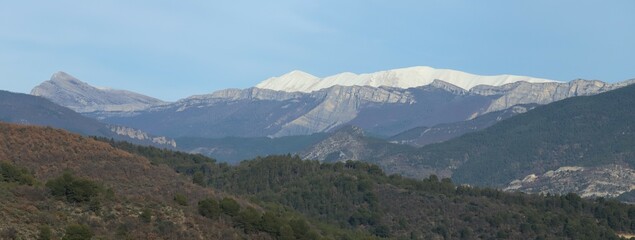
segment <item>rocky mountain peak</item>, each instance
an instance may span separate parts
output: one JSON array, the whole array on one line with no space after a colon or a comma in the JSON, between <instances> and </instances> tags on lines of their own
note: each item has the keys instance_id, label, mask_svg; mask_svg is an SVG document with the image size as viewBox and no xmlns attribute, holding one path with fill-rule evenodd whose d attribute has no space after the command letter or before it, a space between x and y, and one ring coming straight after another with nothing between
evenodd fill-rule
<instances>
[{"instance_id":1,"label":"rocky mountain peak","mask_svg":"<svg viewBox=\"0 0 635 240\"><path fill-rule=\"evenodd\" d=\"M83 83L76 78L67 73L62 71L58 71L51 76L50 81L57 82L74 82Z\"/></svg>"},{"instance_id":2,"label":"rocky mountain peak","mask_svg":"<svg viewBox=\"0 0 635 240\"><path fill-rule=\"evenodd\" d=\"M468 92L462 88L450 83L437 79L436 79L429 85L427 86L438 88L457 94L464 94Z\"/></svg>"},{"instance_id":3,"label":"rocky mountain peak","mask_svg":"<svg viewBox=\"0 0 635 240\"><path fill-rule=\"evenodd\" d=\"M30 95L43 97L48 99L57 104L70 108L75 111L84 113L85 112L107 111L126 112L145 109L155 105L165 104L163 101L136 93L120 90L107 89L94 87L80 80L65 72L60 71L53 74L50 79L33 88Z\"/></svg>"}]
</instances>

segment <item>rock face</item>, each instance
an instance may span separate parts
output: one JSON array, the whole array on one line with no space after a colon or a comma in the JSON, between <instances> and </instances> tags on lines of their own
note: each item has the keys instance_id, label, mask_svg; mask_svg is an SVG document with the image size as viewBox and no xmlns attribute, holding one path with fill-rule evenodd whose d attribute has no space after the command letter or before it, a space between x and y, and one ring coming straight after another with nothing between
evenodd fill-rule
<instances>
[{"instance_id":1,"label":"rock face","mask_svg":"<svg viewBox=\"0 0 635 240\"><path fill-rule=\"evenodd\" d=\"M31 95L40 96L48 99L57 104L67 107L77 112L84 113L104 111L107 112L126 112L142 110L157 105L164 104L163 101L136 93L122 90L104 89L93 87L64 72L58 72L53 74L50 80L46 81L32 89Z\"/></svg>"},{"instance_id":2,"label":"rock face","mask_svg":"<svg viewBox=\"0 0 635 240\"><path fill-rule=\"evenodd\" d=\"M414 104L417 100L408 92L400 91L396 89L378 88L354 86L350 87L334 86L326 91L323 99L320 104L301 116L283 125L280 131L279 131L272 136L306 135L318 132L325 132L347 123L356 118L361 109L370 104L382 104L395 105Z\"/></svg>"},{"instance_id":3,"label":"rock face","mask_svg":"<svg viewBox=\"0 0 635 240\"><path fill-rule=\"evenodd\" d=\"M635 170L627 166L611 164L595 167L581 167L569 166L561 167L555 170L548 171L541 175L532 174L522 179L514 180L503 190L508 191L520 191L529 193L558 194L565 194L571 192L575 193L583 197L616 197L626 192L635 190Z\"/></svg>"},{"instance_id":4,"label":"rock face","mask_svg":"<svg viewBox=\"0 0 635 240\"><path fill-rule=\"evenodd\" d=\"M491 103L486 112L491 112L506 109L519 104L545 104L576 96L588 96L616 89L633 83L633 80L612 84L599 81L579 80L575 80L567 83L557 83L553 82L543 83L536 83L518 82L498 87L486 86L478 86L472 89L470 92L481 95L502 95Z\"/></svg>"},{"instance_id":5,"label":"rock face","mask_svg":"<svg viewBox=\"0 0 635 240\"><path fill-rule=\"evenodd\" d=\"M150 141L155 144L171 146L171 147L176 148L177 146L175 140L164 137L153 137L142 131L134 129L128 127L118 126L108 126L110 130L118 135L122 136L126 136L132 139L135 139L143 141Z\"/></svg>"}]
</instances>

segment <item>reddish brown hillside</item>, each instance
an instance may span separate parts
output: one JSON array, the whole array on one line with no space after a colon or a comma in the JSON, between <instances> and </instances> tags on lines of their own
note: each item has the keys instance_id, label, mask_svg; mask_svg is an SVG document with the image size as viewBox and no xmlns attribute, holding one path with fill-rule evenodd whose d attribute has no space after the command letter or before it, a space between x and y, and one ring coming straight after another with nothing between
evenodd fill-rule
<instances>
[{"instance_id":1,"label":"reddish brown hillside","mask_svg":"<svg viewBox=\"0 0 635 240\"><path fill-rule=\"evenodd\" d=\"M8 124L0 124L0 160L8 161L31 170L38 179L45 181L60 175L66 170L70 170L76 175L86 177L97 180L114 189L116 194L156 200L168 200L176 193L186 194L193 199L198 199L213 194L211 190L194 185L189 179L179 175L166 166L153 166L147 159L116 149L105 143L57 129Z\"/></svg>"},{"instance_id":2,"label":"reddish brown hillside","mask_svg":"<svg viewBox=\"0 0 635 240\"><path fill-rule=\"evenodd\" d=\"M41 227L50 228L54 239L59 239L67 234L67 227L76 224L87 225L98 239L239 239L243 238L260 239L271 239L267 234L255 232L245 234L243 229L235 228L230 219L210 219L200 216L197 209L197 202L205 198L220 199L224 194L193 184L191 179L180 175L166 166L154 166L145 158L112 148L109 144L48 127L38 127L0 123L0 161L21 168L25 168L35 176L35 185L29 186L0 181L0 239L34 239L42 232ZM96 209L92 203L74 203L52 196L49 188L44 186L47 181L58 178L69 170L73 176L95 182L114 192L114 196L103 198ZM177 195L185 198L186 203L174 201ZM148 217L144 219L140 216L142 212L148 212ZM239 199L244 205L248 202Z\"/></svg>"}]
</instances>

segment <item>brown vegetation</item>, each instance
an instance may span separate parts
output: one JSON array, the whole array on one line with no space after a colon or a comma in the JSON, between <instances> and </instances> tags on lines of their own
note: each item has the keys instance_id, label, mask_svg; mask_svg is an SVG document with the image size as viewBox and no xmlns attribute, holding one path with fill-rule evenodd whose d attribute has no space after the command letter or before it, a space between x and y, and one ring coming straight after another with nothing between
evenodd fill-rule
<instances>
[{"instance_id":1,"label":"brown vegetation","mask_svg":"<svg viewBox=\"0 0 635 240\"><path fill-rule=\"evenodd\" d=\"M63 237L67 227L73 224L87 225L97 236L116 239L222 239L245 238L243 229L236 229L228 219L208 219L198 214L197 203L201 200L208 198L222 199L225 195L192 183L191 179L178 174L168 167L152 165L147 159L113 148L109 144L48 127L35 127L0 123L0 160L21 168L26 168L35 178L37 183L32 186L0 181L0 214L3 220L0 224L0 238L15 237L34 240L42 230L48 228L55 240ZM50 189L44 186L47 181L57 178L68 172L75 176L103 185L105 192L97 201L83 202L69 202L51 195ZM186 206L177 203L173 200L176 195L184 196L187 202ZM269 239L268 235L261 233L252 233L248 238Z\"/></svg>"}]
</instances>

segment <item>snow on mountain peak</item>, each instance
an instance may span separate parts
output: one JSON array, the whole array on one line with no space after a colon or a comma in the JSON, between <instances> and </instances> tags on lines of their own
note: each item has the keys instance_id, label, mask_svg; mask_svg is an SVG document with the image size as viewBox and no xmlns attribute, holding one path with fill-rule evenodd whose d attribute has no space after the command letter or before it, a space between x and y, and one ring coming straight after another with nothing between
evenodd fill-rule
<instances>
[{"instance_id":1,"label":"snow on mountain peak","mask_svg":"<svg viewBox=\"0 0 635 240\"><path fill-rule=\"evenodd\" d=\"M315 85L320 79L317 77L305 72L296 70L290 72L279 77L273 77L266 80L255 86L258 88L275 90L279 91L294 92L298 91L303 92L311 92L311 86Z\"/></svg>"},{"instance_id":2,"label":"snow on mountain peak","mask_svg":"<svg viewBox=\"0 0 635 240\"><path fill-rule=\"evenodd\" d=\"M412 67L382 71L373 73L361 74L356 74L348 72L342 73L327 77L321 79L312 75L297 70L278 77L272 77L255 86L259 88L290 92L310 92L331 87L336 85L347 86L369 86L376 87L383 86L401 88L409 88L422 86L431 84L435 80L441 80L457 86L466 90L478 85L486 85L497 86L520 81L524 81L533 83L546 82L556 82L553 80L511 75L482 76L449 69L436 69L425 66Z\"/></svg>"}]
</instances>

